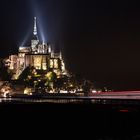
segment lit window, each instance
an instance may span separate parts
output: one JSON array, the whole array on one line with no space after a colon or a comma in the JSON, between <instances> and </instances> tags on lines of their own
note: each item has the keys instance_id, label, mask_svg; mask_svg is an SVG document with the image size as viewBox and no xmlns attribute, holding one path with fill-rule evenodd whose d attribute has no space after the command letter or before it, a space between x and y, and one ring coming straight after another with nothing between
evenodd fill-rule
<instances>
[{"instance_id":1,"label":"lit window","mask_svg":"<svg viewBox=\"0 0 140 140\"><path fill-rule=\"evenodd\" d=\"M50 68L53 68L53 63L54 65L53 60L53 59L50 59Z\"/></svg>"},{"instance_id":2,"label":"lit window","mask_svg":"<svg viewBox=\"0 0 140 140\"><path fill-rule=\"evenodd\" d=\"M58 59L54 59L54 68L58 69Z\"/></svg>"},{"instance_id":3,"label":"lit window","mask_svg":"<svg viewBox=\"0 0 140 140\"><path fill-rule=\"evenodd\" d=\"M47 70L46 63L43 63L42 65L42 69L45 70Z\"/></svg>"},{"instance_id":4,"label":"lit window","mask_svg":"<svg viewBox=\"0 0 140 140\"><path fill-rule=\"evenodd\" d=\"M35 58L34 56L34 67L36 67L36 69L41 69L41 57L40 56L36 56Z\"/></svg>"}]
</instances>

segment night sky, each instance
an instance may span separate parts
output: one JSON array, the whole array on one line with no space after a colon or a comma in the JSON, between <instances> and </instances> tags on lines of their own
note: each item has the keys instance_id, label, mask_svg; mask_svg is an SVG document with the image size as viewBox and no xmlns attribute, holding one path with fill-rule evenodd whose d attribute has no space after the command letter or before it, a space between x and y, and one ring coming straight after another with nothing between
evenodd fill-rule
<instances>
[{"instance_id":1,"label":"night sky","mask_svg":"<svg viewBox=\"0 0 140 140\"><path fill-rule=\"evenodd\" d=\"M1 0L0 5L0 56L6 56L10 53L15 53L21 44L28 45L31 38L33 26L33 18L35 15L38 19L38 26L40 33L40 38L44 38L46 42L51 42L56 51L61 49L65 59L68 70L85 78L91 80L96 83L100 83L102 86L106 86L118 90L140 90L140 4L135 1L115 0L67 0Z\"/></svg>"}]
</instances>

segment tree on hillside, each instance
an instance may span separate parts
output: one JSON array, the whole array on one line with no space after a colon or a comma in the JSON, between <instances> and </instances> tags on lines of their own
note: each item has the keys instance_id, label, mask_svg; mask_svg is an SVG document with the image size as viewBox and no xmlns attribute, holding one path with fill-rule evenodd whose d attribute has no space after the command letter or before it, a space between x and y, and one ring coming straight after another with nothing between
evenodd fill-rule
<instances>
[{"instance_id":1,"label":"tree on hillside","mask_svg":"<svg viewBox=\"0 0 140 140\"><path fill-rule=\"evenodd\" d=\"M3 81L10 81L12 76L11 72L9 70L8 72L8 67L6 66L5 65L3 61L4 60L0 60L0 79Z\"/></svg>"}]
</instances>

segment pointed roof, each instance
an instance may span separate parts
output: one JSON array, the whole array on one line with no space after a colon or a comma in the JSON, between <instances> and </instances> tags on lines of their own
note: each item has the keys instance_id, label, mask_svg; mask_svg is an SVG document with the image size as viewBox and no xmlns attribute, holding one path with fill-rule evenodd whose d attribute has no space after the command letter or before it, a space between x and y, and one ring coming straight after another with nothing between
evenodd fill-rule
<instances>
[{"instance_id":1,"label":"pointed roof","mask_svg":"<svg viewBox=\"0 0 140 140\"><path fill-rule=\"evenodd\" d=\"M37 29L37 19L38 18L34 17L34 22L33 35L33 40L38 40Z\"/></svg>"},{"instance_id":2,"label":"pointed roof","mask_svg":"<svg viewBox=\"0 0 140 140\"><path fill-rule=\"evenodd\" d=\"M38 18L34 17L34 26L33 35L37 35L37 20L36 19Z\"/></svg>"}]
</instances>

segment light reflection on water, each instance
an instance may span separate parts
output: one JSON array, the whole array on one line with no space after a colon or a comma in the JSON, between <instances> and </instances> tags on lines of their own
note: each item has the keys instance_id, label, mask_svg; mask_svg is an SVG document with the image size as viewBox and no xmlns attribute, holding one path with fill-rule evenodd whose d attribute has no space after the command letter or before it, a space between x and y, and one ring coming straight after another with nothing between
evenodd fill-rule
<instances>
[{"instance_id":1,"label":"light reflection on water","mask_svg":"<svg viewBox=\"0 0 140 140\"><path fill-rule=\"evenodd\" d=\"M125 104L129 105L127 104L132 105L140 105L140 100L122 100L106 99L100 99L84 98L78 98L70 97L68 98L0 98L0 103L54 103L65 104L69 103L74 104L88 104L86 103L91 104L121 104L125 105Z\"/></svg>"},{"instance_id":2,"label":"light reflection on water","mask_svg":"<svg viewBox=\"0 0 140 140\"><path fill-rule=\"evenodd\" d=\"M76 100L78 99L33 99L19 98L0 98L0 103L58 103L62 104L69 103L83 103L83 99L79 100L80 99Z\"/></svg>"}]
</instances>

